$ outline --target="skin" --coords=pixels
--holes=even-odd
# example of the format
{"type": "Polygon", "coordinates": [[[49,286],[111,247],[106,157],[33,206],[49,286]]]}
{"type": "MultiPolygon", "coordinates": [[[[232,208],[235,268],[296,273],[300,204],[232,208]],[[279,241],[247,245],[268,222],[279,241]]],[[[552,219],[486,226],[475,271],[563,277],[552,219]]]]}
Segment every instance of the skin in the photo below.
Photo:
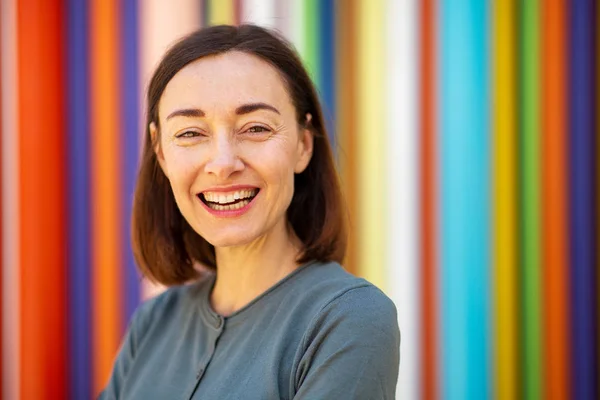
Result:
{"type": "MultiPolygon", "coordinates": [[[[159,103],[159,129],[154,124],[150,125],[151,136],[158,138],[155,150],[160,164],[171,185],[179,209],[193,229],[215,247],[217,264],[216,281],[211,297],[212,308],[221,315],[228,315],[240,309],[298,267],[296,260],[301,248],[301,243],[288,226],[286,214],[294,192],[294,174],[302,172],[308,166],[313,150],[313,137],[310,130],[299,126],[296,112],[284,81],[276,69],[258,57],[237,51],[232,51],[221,55],[202,58],[188,65],[178,72],[167,85],[159,103]],[[226,188],[234,185],[241,185],[259,188],[259,193],[248,211],[242,215],[233,217],[213,216],[202,204],[198,194],[214,188],[226,188]],[[241,112],[239,107],[249,104],[262,104],[257,109],[247,108],[241,112]]],[[[310,123],[311,116],[307,113],[306,120],[310,123]]]]}

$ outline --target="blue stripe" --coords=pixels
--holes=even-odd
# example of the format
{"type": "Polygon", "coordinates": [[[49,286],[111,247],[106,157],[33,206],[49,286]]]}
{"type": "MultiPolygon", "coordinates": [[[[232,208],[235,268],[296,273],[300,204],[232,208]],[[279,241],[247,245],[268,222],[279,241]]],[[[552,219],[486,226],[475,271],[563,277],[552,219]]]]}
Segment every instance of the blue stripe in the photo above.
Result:
{"type": "Polygon", "coordinates": [[[320,64],[318,69],[320,73],[318,85],[323,105],[325,124],[332,147],[335,153],[336,148],[335,133],[335,124],[334,126],[336,104],[335,100],[336,90],[335,79],[335,70],[336,66],[335,59],[335,39],[335,7],[334,0],[324,0],[319,3],[321,9],[319,15],[319,34],[320,39],[318,43],[319,58],[320,64]]]}
{"type": "Polygon", "coordinates": [[[124,292],[124,316],[125,320],[122,326],[126,325],[140,301],[140,276],[136,268],[130,240],[131,221],[133,198],[138,165],[139,153],[140,118],[139,105],[139,69],[138,0],[123,0],[121,4],[121,32],[122,36],[121,71],[121,98],[123,98],[121,119],[123,136],[122,159],[123,172],[122,177],[122,202],[123,211],[122,228],[124,244],[123,248],[124,266],[123,282],[124,292]]]}
{"type": "Polygon", "coordinates": [[[570,251],[571,273],[571,300],[572,380],[572,399],[598,399],[597,318],[597,300],[594,225],[596,218],[594,212],[595,196],[595,165],[594,98],[595,78],[594,57],[596,50],[594,43],[595,11],[591,0],[576,0],[571,2],[570,19],[570,57],[571,63],[570,74],[570,213],[571,247],[570,251]]]}
{"type": "Polygon", "coordinates": [[[90,111],[89,96],[89,61],[88,44],[89,36],[87,28],[89,26],[88,1],[68,0],[67,66],[68,96],[67,109],[68,133],[68,188],[69,214],[68,231],[69,251],[68,255],[69,269],[69,322],[70,368],[69,373],[71,398],[78,399],[90,398],[92,394],[91,378],[92,374],[91,351],[91,325],[90,246],[90,188],[89,115],[90,111]]]}
{"type": "Polygon", "coordinates": [[[480,399],[491,398],[489,332],[490,315],[489,264],[489,215],[490,187],[489,142],[488,21],[487,2],[475,0],[446,0],[441,2],[438,44],[440,42],[441,93],[439,97],[441,117],[441,172],[441,294],[440,298],[441,322],[441,397],[447,399],[480,399]]]}

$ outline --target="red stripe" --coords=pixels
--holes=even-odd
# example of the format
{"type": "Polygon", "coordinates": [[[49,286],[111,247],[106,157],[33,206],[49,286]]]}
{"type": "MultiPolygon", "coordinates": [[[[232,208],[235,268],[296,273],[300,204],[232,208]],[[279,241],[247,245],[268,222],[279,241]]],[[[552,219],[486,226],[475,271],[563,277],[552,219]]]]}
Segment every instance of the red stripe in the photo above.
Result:
{"type": "Polygon", "coordinates": [[[21,362],[20,387],[22,399],[53,399],[66,398],[66,370],[67,354],[65,322],[66,299],[65,242],[64,177],[64,134],[65,130],[63,96],[63,2],[59,0],[23,0],[18,2],[17,15],[19,115],[20,216],[21,300],[21,362]]]}
{"type": "Polygon", "coordinates": [[[421,132],[420,155],[420,165],[421,177],[420,196],[422,200],[421,215],[421,269],[422,273],[421,286],[422,321],[421,332],[423,332],[421,346],[421,388],[422,398],[426,400],[439,398],[438,386],[437,365],[438,353],[436,336],[438,332],[437,313],[437,251],[436,247],[437,223],[436,201],[437,197],[436,115],[435,99],[436,87],[435,67],[436,59],[435,54],[436,48],[435,33],[435,2],[431,0],[425,0],[421,3],[420,24],[421,49],[420,60],[421,70],[420,85],[420,120],[421,132]]]}

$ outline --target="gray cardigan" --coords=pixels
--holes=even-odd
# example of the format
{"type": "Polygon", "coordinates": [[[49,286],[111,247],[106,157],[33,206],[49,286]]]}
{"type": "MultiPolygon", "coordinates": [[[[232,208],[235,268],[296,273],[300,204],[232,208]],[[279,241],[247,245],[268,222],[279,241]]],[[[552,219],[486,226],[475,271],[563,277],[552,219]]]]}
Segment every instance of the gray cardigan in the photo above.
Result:
{"type": "Polygon", "coordinates": [[[100,398],[137,400],[168,399],[297,399],[393,399],[398,375],[400,338],[395,306],[385,294],[368,282],[350,275],[337,263],[310,263],[299,268],[240,310],[228,317],[219,316],[210,308],[209,297],[214,281],[214,275],[193,284],[175,287],[141,305],[135,313],[114,366],[111,378],[100,398]]]}

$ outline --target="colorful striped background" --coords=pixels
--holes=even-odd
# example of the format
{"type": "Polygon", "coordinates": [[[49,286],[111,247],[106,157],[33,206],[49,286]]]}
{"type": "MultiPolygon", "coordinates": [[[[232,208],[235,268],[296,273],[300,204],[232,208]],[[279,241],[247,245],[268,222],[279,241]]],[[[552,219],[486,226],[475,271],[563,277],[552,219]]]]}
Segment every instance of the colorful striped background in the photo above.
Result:
{"type": "Polygon", "coordinates": [[[402,338],[398,399],[597,399],[600,395],[599,297],[600,116],[600,7],[592,0],[502,1],[438,0],[2,0],[0,12],[0,186],[2,191],[0,220],[2,363],[2,399],[92,399],[104,385],[131,314],[139,302],[162,289],[148,284],[136,271],[129,242],[129,220],[138,159],[145,86],[164,50],[177,38],[201,26],[250,22],[277,29],[295,45],[318,86],[341,174],[351,219],[350,248],[346,268],[380,286],[396,303],[402,338]]]}

